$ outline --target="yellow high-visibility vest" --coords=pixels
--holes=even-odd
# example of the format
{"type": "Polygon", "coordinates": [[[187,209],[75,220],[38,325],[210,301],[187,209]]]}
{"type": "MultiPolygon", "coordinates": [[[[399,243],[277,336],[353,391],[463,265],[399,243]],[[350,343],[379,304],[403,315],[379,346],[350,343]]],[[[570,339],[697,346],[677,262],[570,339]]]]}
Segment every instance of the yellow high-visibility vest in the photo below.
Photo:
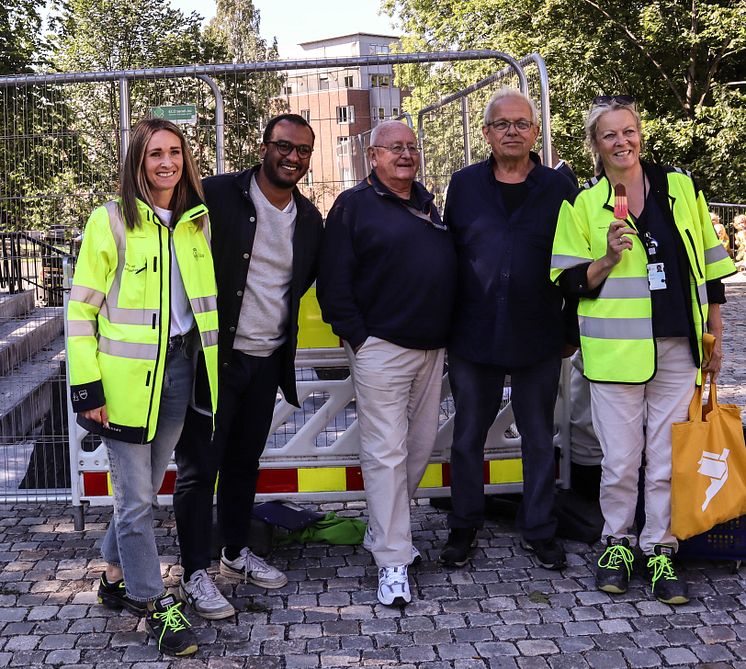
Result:
{"type": "Polygon", "coordinates": [[[203,203],[186,211],[172,229],[160,222],[150,207],[138,200],[140,224],[131,229],[124,224],[118,201],[110,202],[94,211],[87,222],[74,276],[68,309],[68,360],[73,408],[78,412],[106,405],[110,428],[100,427],[99,434],[131,443],[152,442],[156,429],[170,328],[170,243],[172,239],[186,294],[189,300],[198,330],[209,379],[213,412],[217,405],[217,350],[218,338],[217,293],[210,244],[209,221],[202,228],[194,221],[208,213],[203,203]]]}
{"type": "MultiPolygon", "coordinates": [[[[623,252],[621,261],[613,268],[596,299],[580,297],[578,309],[580,337],[586,377],[592,381],[636,384],[645,383],[654,376],[656,368],[656,344],[653,336],[652,305],[647,277],[647,255],[641,239],[632,235],[632,249],[623,252]]],[[[732,261],[718,239],[710,220],[707,204],[701,191],[697,191],[690,173],[677,168],[665,168],[669,206],[688,258],[691,306],[696,338],[699,343],[699,364],[702,358],[702,334],[706,327],[708,312],[706,282],[728,276],[736,271],[732,261]]],[[[606,253],[608,227],[614,219],[614,191],[606,176],[600,176],[586,183],[573,203],[565,202],[560,211],[553,248],[550,274],[551,280],[556,282],[564,270],[602,258],[606,253]]]]}

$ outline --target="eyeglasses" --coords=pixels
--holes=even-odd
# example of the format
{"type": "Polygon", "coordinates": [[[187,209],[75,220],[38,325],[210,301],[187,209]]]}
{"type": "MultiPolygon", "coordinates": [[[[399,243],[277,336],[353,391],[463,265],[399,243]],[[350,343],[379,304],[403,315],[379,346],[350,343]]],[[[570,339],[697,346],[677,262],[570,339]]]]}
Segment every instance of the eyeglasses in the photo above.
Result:
{"type": "Polygon", "coordinates": [[[278,140],[276,141],[268,141],[264,144],[274,144],[281,156],[288,156],[295,150],[299,158],[306,159],[310,157],[313,151],[313,147],[305,144],[297,145],[284,140],[278,140]]]}
{"type": "Polygon", "coordinates": [[[510,121],[503,119],[501,119],[487,123],[486,125],[491,127],[498,132],[503,133],[508,131],[512,125],[517,131],[524,132],[528,131],[534,124],[530,121],[526,119],[520,119],[516,121],[510,121]]]}
{"type": "Polygon", "coordinates": [[[419,153],[421,149],[419,146],[410,144],[405,145],[399,144],[395,144],[391,146],[371,145],[375,148],[381,148],[386,150],[398,156],[403,154],[406,150],[413,154],[415,153],[419,153]]]}
{"type": "Polygon", "coordinates": [[[615,95],[611,96],[605,95],[599,95],[594,98],[592,102],[592,106],[608,106],[614,103],[622,105],[629,105],[636,103],[635,97],[628,95],[615,95]]]}

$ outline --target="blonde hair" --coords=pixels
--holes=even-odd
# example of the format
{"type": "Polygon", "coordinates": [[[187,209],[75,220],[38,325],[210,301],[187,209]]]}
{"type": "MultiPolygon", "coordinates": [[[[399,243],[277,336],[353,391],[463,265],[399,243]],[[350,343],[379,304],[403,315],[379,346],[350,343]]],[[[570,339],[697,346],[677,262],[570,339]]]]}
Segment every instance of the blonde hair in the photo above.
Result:
{"type": "Polygon", "coordinates": [[[642,136],[641,117],[634,102],[628,103],[621,103],[616,100],[611,100],[609,104],[597,105],[593,105],[588,112],[585,123],[585,142],[592,155],[594,164],[594,170],[595,174],[600,174],[603,170],[603,163],[598,148],[598,144],[596,136],[597,128],[599,122],[603,115],[610,111],[625,110],[631,113],[634,118],[637,130],[640,136],[640,145],[641,151],[644,147],[644,140],[642,136]]]}

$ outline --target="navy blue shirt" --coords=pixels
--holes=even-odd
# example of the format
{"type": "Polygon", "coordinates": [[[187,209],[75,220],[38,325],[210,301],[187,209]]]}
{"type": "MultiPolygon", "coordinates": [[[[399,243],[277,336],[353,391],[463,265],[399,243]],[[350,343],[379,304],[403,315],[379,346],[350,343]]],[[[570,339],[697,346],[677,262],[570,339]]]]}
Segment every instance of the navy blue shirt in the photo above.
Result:
{"type": "Polygon", "coordinates": [[[368,178],[338,197],[327,216],[317,286],[317,294],[325,321],[331,324],[333,331],[355,348],[372,335],[403,347],[425,350],[445,347],[454,301],[456,260],[452,237],[442,223],[431,194],[418,182],[413,182],[411,199],[405,202],[382,185],[373,172],[368,178]]]}
{"type": "Polygon", "coordinates": [[[525,180],[527,196],[517,209],[509,214],[494,175],[492,158],[456,172],[450,182],[443,219],[454,236],[458,260],[457,297],[449,349],[458,356],[477,363],[499,365],[507,368],[528,366],[560,354],[567,337],[566,328],[578,327],[574,308],[564,315],[561,291],[549,279],[550,258],[559,210],[563,201],[572,197],[576,190],[565,176],[540,164],[537,155],[532,153],[533,168],[525,180]]]}

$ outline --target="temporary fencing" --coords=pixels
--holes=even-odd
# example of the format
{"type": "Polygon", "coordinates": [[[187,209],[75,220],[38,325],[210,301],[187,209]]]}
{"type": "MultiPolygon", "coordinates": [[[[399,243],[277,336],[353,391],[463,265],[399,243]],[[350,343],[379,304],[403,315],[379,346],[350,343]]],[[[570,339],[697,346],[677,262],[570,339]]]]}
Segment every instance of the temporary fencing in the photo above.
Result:
{"type": "MultiPolygon", "coordinates": [[[[536,54],[519,61],[495,50],[423,54],[378,54],[358,57],[91,73],[71,73],[0,78],[0,162],[5,176],[0,179],[0,212],[5,230],[49,229],[66,231],[68,238],[81,232],[88,213],[115,193],[118,170],[135,120],[152,114],[180,121],[204,175],[245,168],[257,161],[263,121],[275,114],[291,110],[307,118],[317,134],[309,174],[299,186],[325,214],[336,196],[368,174],[365,153],[372,127],[383,119],[402,118],[416,127],[423,149],[422,180],[442,198],[450,172],[483,157],[480,132],[482,110],[488,96],[498,85],[510,84],[533,93],[544,121],[543,149],[550,151],[548,87],[543,62],[536,54]],[[419,67],[436,84],[427,100],[410,100],[396,85],[397,69],[419,67]]],[[[297,366],[302,409],[294,409],[279,396],[259,484],[260,495],[319,500],[362,498],[354,398],[342,349],[320,317],[313,293],[305,298],[297,366]]],[[[48,467],[55,481],[35,489],[35,499],[71,498],[75,505],[111,503],[107,456],[98,439],[85,434],[75,425],[69,406],[63,411],[60,377],[55,386],[58,398],[51,429],[56,444],[48,467]]],[[[507,400],[491,431],[485,455],[485,481],[490,492],[521,490],[520,441],[511,430],[512,417],[507,400]]],[[[447,380],[444,376],[441,422],[436,449],[419,494],[433,496],[448,494],[453,411],[447,380]]],[[[0,464],[0,501],[30,499],[17,484],[18,472],[29,470],[27,439],[46,418],[32,420],[33,426],[14,427],[4,438],[13,449],[0,464]]],[[[557,406],[557,444],[563,446],[559,482],[567,484],[569,404],[562,391],[557,406]]],[[[54,272],[63,264],[69,286],[74,252],[54,259],[54,272]]],[[[4,372],[11,386],[18,380],[19,367],[11,365],[4,372]]],[[[52,366],[65,363],[63,354],[51,347],[52,366]]],[[[162,490],[166,502],[174,484],[170,472],[162,490]]]]}

